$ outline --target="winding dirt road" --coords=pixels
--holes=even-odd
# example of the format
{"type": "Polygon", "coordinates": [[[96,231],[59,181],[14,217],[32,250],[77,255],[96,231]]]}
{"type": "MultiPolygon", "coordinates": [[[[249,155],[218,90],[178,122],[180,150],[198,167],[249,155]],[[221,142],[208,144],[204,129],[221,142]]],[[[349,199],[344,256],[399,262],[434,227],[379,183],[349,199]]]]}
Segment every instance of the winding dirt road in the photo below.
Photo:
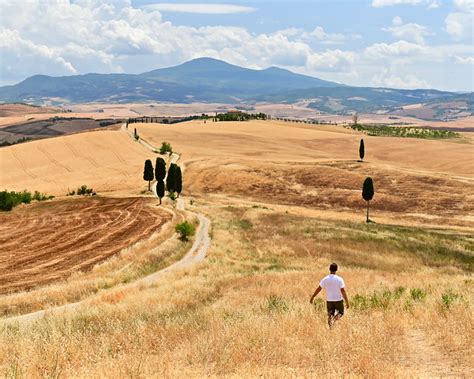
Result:
{"type": "MultiPolygon", "coordinates": [[[[185,203],[183,199],[179,198],[176,205],[176,209],[197,217],[199,224],[196,234],[195,240],[191,248],[182,259],[163,269],[140,279],[135,282],[113,288],[107,291],[113,291],[117,289],[124,290],[136,288],[141,288],[153,285],[168,273],[178,270],[188,268],[204,260],[211,243],[211,239],[209,234],[210,220],[202,214],[185,210],[185,203]]],[[[49,315],[59,315],[74,311],[82,307],[86,307],[104,295],[105,291],[99,295],[77,302],[42,310],[35,312],[3,319],[0,322],[7,323],[24,323],[34,321],[49,315]]],[[[172,163],[176,163],[180,158],[178,154],[174,154],[171,158],[172,163]]],[[[142,144],[154,152],[156,148],[142,144]]],[[[128,132],[123,125],[122,130],[128,132]]]]}

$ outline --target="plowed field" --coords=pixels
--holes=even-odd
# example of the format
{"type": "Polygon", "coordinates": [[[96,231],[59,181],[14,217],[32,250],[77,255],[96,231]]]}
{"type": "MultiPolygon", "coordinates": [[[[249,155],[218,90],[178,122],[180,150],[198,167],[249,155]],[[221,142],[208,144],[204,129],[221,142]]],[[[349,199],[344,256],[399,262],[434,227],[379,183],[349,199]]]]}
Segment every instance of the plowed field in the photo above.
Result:
{"type": "Polygon", "coordinates": [[[160,229],[171,218],[170,214],[153,207],[148,198],[108,198],[96,197],[64,200],[32,204],[26,207],[19,207],[8,213],[0,213],[0,294],[29,289],[67,277],[75,272],[91,269],[96,264],[110,257],[138,241],[149,237],[160,229]]]}

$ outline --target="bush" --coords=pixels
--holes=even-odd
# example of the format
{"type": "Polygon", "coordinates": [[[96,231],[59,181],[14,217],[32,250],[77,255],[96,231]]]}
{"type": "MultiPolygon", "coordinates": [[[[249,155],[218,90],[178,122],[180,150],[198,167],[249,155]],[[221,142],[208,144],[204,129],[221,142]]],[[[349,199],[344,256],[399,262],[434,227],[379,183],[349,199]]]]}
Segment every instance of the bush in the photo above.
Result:
{"type": "Polygon", "coordinates": [[[463,300],[463,298],[462,296],[451,291],[447,291],[449,292],[443,293],[441,297],[443,306],[447,309],[450,309],[451,305],[456,302],[463,300]]]}
{"type": "Polygon", "coordinates": [[[97,194],[92,190],[94,189],[90,188],[89,188],[85,185],[83,185],[77,189],[77,195],[80,195],[89,196],[97,194]]]}
{"type": "Polygon", "coordinates": [[[171,191],[168,193],[168,197],[173,201],[175,201],[177,197],[175,192],[171,191]]]}
{"type": "Polygon", "coordinates": [[[427,294],[425,293],[427,292],[422,289],[416,288],[412,288],[410,291],[410,295],[413,300],[416,301],[420,301],[424,300],[427,294]]]}
{"type": "Polygon", "coordinates": [[[160,154],[163,154],[170,153],[170,155],[173,151],[172,150],[171,144],[167,142],[162,142],[162,144],[160,148],[160,154]]]}
{"type": "Polygon", "coordinates": [[[11,211],[12,208],[22,203],[27,204],[31,202],[32,200],[41,201],[52,199],[55,197],[53,196],[48,196],[42,193],[35,191],[33,195],[28,191],[25,190],[21,192],[7,191],[5,190],[0,192],[0,210],[5,211],[11,211]]]}
{"type": "Polygon", "coordinates": [[[187,221],[185,221],[175,226],[177,227],[175,227],[176,232],[180,234],[180,239],[183,241],[187,241],[189,237],[193,236],[195,233],[195,226],[187,221]]]}

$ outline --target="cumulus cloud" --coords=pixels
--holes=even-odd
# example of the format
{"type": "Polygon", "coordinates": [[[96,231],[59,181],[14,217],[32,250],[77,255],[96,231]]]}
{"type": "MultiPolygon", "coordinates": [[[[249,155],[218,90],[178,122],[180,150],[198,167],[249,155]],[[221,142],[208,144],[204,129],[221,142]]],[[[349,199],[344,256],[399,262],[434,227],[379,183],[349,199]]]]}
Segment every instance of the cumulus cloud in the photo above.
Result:
{"type": "Polygon", "coordinates": [[[392,57],[399,57],[416,55],[420,54],[425,51],[424,47],[418,44],[411,43],[403,40],[401,40],[391,44],[383,43],[377,43],[367,47],[364,51],[365,56],[375,59],[381,58],[392,57]]]}
{"type": "Polygon", "coordinates": [[[392,20],[393,26],[391,27],[381,29],[388,32],[390,32],[395,38],[402,39],[420,44],[425,44],[425,36],[430,36],[434,34],[429,31],[427,27],[420,25],[416,23],[411,23],[403,24],[401,17],[396,17],[392,20]]]}
{"type": "Polygon", "coordinates": [[[456,39],[460,39],[467,38],[472,41],[473,36],[474,14],[474,0],[454,0],[456,11],[448,14],[445,20],[445,28],[446,32],[456,39]]]}
{"type": "Polygon", "coordinates": [[[153,10],[173,12],[191,13],[204,14],[226,14],[247,13],[254,12],[256,9],[252,7],[228,4],[202,3],[183,3],[179,4],[171,3],[157,3],[144,6],[143,8],[153,10]]]}

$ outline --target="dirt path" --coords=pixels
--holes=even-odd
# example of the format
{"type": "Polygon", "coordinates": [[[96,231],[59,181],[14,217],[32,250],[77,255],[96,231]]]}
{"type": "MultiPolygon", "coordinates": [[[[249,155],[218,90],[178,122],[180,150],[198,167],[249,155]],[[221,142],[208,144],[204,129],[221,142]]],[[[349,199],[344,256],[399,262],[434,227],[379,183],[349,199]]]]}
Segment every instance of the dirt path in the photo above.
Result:
{"type": "Polygon", "coordinates": [[[407,348],[406,355],[403,360],[405,373],[410,377],[423,378],[457,378],[472,377],[474,372],[466,367],[459,366],[453,367],[452,362],[447,355],[442,353],[423,330],[416,328],[411,328],[407,334],[407,348]]]}

